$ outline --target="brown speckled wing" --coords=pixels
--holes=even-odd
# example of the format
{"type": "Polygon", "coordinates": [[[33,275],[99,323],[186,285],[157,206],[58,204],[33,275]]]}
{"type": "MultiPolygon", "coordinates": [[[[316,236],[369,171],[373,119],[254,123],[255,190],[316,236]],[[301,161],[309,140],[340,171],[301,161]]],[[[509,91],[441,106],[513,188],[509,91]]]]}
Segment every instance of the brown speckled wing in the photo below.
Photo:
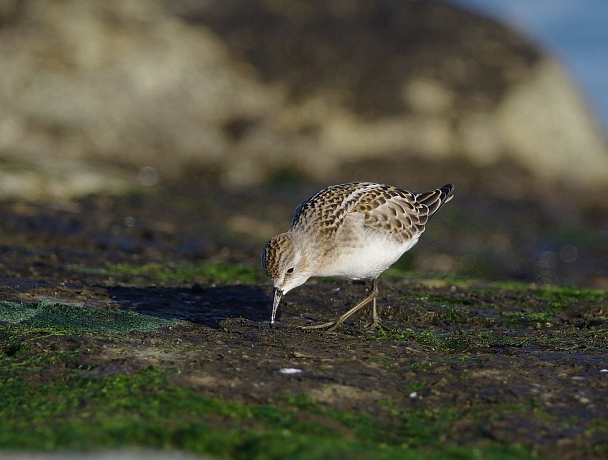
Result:
{"type": "Polygon", "coordinates": [[[453,186],[450,184],[431,192],[415,193],[389,186],[381,186],[366,195],[359,205],[354,210],[364,214],[364,225],[373,231],[380,232],[390,236],[395,241],[402,243],[418,236],[425,230],[425,226],[428,220],[441,206],[452,197],[453,186]]]}
{"type": "Polygon", "coordinates": [[[303,203],[296,209],[291,227],[291,231],[305,231],[320,232],[332,238],[343,224],[346,218],[353,213],[358,213],[363,216],[363,225],[372,231],[387,233],[398,242],[405,241],[423,232],[425,223],[440,207],[452,197],[453,186],[449,184],[431,192],[421,193],[413,193],[391,186],[365,182],[356,182],[331,186],[319,192],[303,203]]]}
{"type": "Polygon", "coordinates": [[[335,185],[322,190],[301,204],[295,211],[290,230],[295,231],[311,231],[314,233],[321,232],[329,236],[333,236],[343,224],[347,215],[352,212],[354,208],[374,184],[368,183],[357,182],[344,184],[335,185]]]}

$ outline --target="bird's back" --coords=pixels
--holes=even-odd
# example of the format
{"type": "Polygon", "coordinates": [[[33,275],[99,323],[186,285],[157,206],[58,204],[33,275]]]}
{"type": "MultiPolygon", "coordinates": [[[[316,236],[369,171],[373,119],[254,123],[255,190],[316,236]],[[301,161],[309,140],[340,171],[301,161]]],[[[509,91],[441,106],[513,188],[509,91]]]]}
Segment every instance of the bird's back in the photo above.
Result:
{"type": "Polygon", "coordinates": [[[310,232],[327,237],[333,237],[349,223],[362,225],[365,230],[372,233],[376,232],[400,242],[416,238],[424,231],[424,227],[429,218],[446,202],[452,198],[453,186],[449,184],[430,192],[419,193],[411,192],[392,186],[366,182],[355,182],[331,186],[320,191],[297,207],[291,225],[290,231],[310,232]]]}

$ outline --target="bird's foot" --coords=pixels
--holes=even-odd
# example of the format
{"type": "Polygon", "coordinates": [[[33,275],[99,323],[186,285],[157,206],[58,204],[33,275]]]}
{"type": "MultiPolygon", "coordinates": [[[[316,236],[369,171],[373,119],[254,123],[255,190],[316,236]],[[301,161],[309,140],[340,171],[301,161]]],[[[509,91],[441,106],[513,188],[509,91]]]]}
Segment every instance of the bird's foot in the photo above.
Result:
{"type": "Polygon", "coordinates": [[[340,326],[342,322],[334,321],[324,323],[315,325],[305,326],[299,326],[300,329],[306,329],[310,330],[315,329],[323,329],[327,328],[328,333],[329,332],[333,331],[336,329],[340,326]]]}
{"type": "Polygon", "coordinates": [[[383,329],[379,320],[375,319],[368,325],[364,326],[364,328],[370,330],[370,331],[378,328],[381,329],[383,329]]]}
{"type": "Polygon", "coordinates": [[[373,322],[366,326],[363,327],[370,333],[376,330],[383,332],[385,331],[380,322],[381,321],[373,321],[373,322]]]}

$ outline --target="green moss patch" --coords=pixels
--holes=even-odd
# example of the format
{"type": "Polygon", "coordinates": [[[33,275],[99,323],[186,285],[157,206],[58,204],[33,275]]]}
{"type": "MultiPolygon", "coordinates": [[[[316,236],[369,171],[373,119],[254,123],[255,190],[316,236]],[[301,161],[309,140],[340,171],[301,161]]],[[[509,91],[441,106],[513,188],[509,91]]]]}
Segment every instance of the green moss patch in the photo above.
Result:
{"type": "Polygon", "coordinates": [[[7,449],[68,450],[83,451],[104,448],[143,446],[163,450],[179,450],[234,459],[304,459],[315,458],[400,459],[479,458],[515,459],[527,457],[522,449],[493,446],[480,449],[441,446],[440,431],[446,428],[446,420],[439,414],[427,414],[422,411],[404,412],[395,415],[390,422],[382,422],[368,415],[337,411],[303,398],[283,399],[282,406],[255,405],[219,400],[172,383],[171,371],[150,367],[135,373],[92,378],[87,372],[72,371],[57,380],[45,383],[4,377],[0,381],[3,403],[0,409],[0,446],[7,449]]]}
{"type": "Polygon", "coordinates": [[[0,301],[0,322],[4,322],[21,325],[31,329],[39,329],[52,330],[58,332],[77,332],[90,331],[119,334],[124,334],[135,331],[149,332],[178,322],[155,316],[120,310],[107,310],[96,308],[87,308],[53,302],[46,300],[31,304],[19,304],[6,301],[0,301]]]}

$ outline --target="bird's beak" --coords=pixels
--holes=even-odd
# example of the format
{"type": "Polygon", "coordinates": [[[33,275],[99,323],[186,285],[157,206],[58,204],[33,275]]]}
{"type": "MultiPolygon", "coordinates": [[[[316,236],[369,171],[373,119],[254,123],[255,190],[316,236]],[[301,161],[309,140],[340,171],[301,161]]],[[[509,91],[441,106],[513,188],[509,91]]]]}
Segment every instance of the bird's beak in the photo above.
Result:
{"type": "Polygon", "coordinates": [[[274,297],[273,302],[271,317],[270,324],[271,328],[274,325],[275,319],[276,314],[281,300],[283,295],[283,291],[275,287],[273,290],[274,297]]]}

